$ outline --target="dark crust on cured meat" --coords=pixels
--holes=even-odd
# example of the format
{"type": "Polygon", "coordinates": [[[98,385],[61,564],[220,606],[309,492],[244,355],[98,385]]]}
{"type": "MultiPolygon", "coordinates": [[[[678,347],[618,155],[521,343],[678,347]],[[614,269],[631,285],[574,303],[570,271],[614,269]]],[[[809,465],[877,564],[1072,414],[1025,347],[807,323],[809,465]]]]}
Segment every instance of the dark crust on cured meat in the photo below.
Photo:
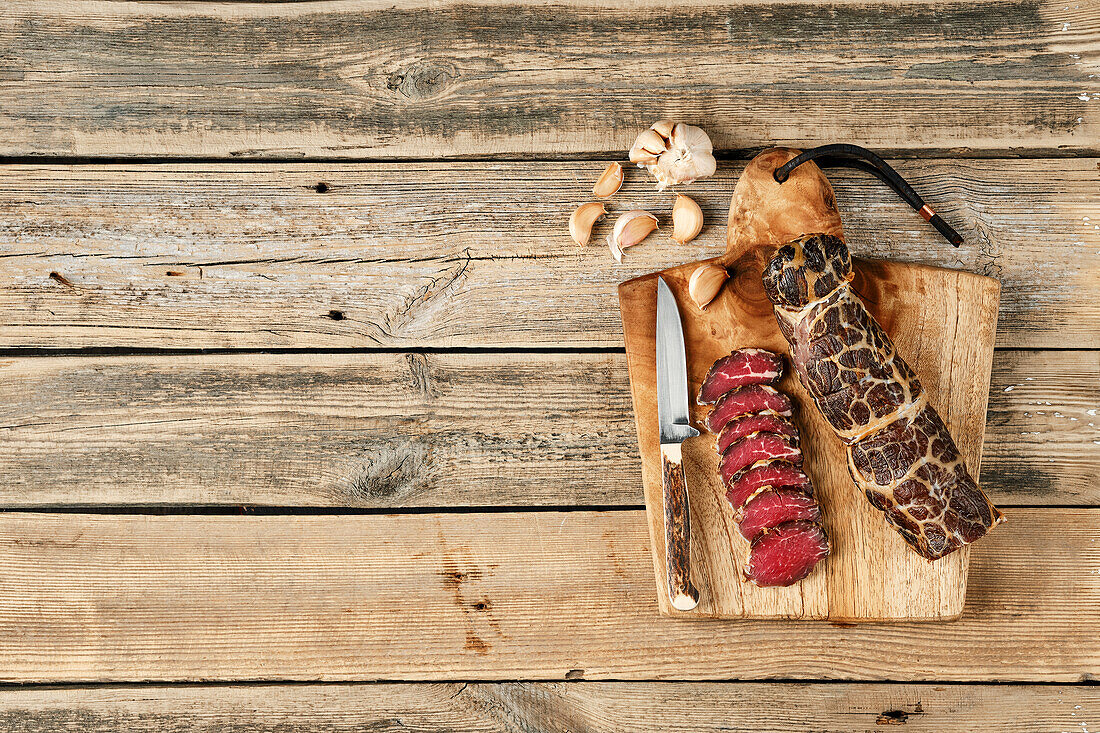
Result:
{"type": "Polygon", "coordinates": [[[834,236],[810,235],[782,247],[764,268],[764,290],[775,307],[777,321],[790,346],[793,367],[824,417],[848,447],[849,469],[856,484],[909,544],[925,558],[936,559],[980,538],[1003,519],[970,475],[945,424],[929,404],[918,379],[849,285],[853,275],[850,257],[844,242],[834,236]]]}
{"type": "Polygon", "coordinates": [[[773,384],[781,378],[784,370],[784,361],[781,356],[765,349],[755,348],[744,348],[735,351],[715,362],[708,371],[701,385],[697,400],[699,404],[713,404],[723,395],[732,389],[752,384],[773,384]],[[741,368],[749,364],[753,360],[764,362],[765,369],[752,369],[747,373],[743,373],[741,368]],[[722,388],[713,387],[719,380],[734,382],[722,388]],[[739,373],[738,377],[731,377],[726,373],[731,368],[739,373]]]}
{"type": "Polygon", "coordinates": [[[707,417],[705,423],[708,430],[715,433],[720,432],[729,421],[746,415],[768,410],[786,416],[793,415],[793,407],[788,396],[771,386],[758,384],[742,387],[728,392],[719,399],[707,417]],[[742,407],[736,409],[731,406],[743,403],[742,407]],[[719,422],[715,423],[716,418],[719,422]]]}
{"type": "Polygon", "coordinates": [[[900,419],[880,432],[853,445],[849,453],[849,470],[872,504],[884,512],[901,535],[925,557],[940,557],[953,549],[952,542],[966,544],[977,540],[994,524],[999,513],[988,501],[968,473],[946,427],[934,409],[927,406],[912,419],[900,419]]]}

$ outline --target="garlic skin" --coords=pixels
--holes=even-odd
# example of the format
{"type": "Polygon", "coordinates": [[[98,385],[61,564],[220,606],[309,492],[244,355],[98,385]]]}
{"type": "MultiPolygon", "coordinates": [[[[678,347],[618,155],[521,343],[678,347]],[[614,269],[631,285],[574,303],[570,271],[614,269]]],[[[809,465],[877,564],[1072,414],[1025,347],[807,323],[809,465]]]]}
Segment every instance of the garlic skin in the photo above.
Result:
{"type": "Polygon", "coordinates": [[[569,233],[574,242],[580,246],[586,246],[591,237],[592,230],[596,222],[603,218],[607,213],[604,204],[600,202],[590,202],[581,205],[571,213],[569,224],[569,233]]]}
{"type": "Polygon", "coordinates": [[[728,273],[724,268],[711,263],[699,266],[692,274],[689,280],[688,287],[689,295],[699,308],[703,310],[717,297],[729,277],[728,273]]]}
{"type": "Polygon", "coordinates": [[[624,176],[622,167],[617,161],[609,164],[600,176],[594,185],[592,191],[593,195],[600,198],[606,198],[611,196],[618,191],[624,181],[624,176]]]}
{"type": "Polygon", "coordinates": [[[677,194],[672,213],[673,225],[672,240],[682,245],[694,239],[701,231],[703,224],[703,216],[702,211],[698,204],[691,198],[681,194],[677,194]]]}
{"type": "Polygon", "coordinates": [[[639,135],[630,151],[630,161],[648,169],[658,182],[658,190],[663,190],[669,186],[689,183],[714,174],[716,166],[711,140],[705,131],[696,126],[661,120],[639,135]]]}
{"type": "Polygon", "coordinates": [[[607,242],[614,258],[618,262],[622,263],[623,251],[628,247],[633,246],[644,240],[647,236],[658,228],[658,220],[656,216],[644,210],[632,210],[623,214],[617,219],[612,232],[607,238],[607,242]]]}

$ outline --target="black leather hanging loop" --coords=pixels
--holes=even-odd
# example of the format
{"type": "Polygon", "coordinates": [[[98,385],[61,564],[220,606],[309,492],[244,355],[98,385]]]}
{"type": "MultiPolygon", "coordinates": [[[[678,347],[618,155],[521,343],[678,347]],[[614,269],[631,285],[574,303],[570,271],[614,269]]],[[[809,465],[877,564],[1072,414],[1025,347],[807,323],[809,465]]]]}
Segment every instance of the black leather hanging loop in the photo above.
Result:
{"type": "Polygon", "coordinates": [[[892,188],[915,210],[928,221],[949,241],[957,248],[963,241],[962,236],[942,219],[891,166],[875,153],[861,146],[840,143],[820,146],[803,152],[775,170],[774,179],[781,184],[787,180],[791,172],[803,163],[814,159],[820,167],[833,166],[851,167],[870,172],[892,188]]]}

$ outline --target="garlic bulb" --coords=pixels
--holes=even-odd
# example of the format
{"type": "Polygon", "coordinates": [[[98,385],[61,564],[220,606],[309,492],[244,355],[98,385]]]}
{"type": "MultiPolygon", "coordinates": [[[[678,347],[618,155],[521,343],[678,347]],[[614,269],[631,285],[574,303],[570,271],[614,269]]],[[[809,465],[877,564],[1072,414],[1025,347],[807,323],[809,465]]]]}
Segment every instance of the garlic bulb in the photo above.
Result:
{"type": "Polygon", "coordinates": [[[717,265],[707,263],[694,270],[689,280],[688,287],[689,295],[699,308],[704,310],[718,295],[729,276],[725,269],[717,265]]]}
{"type": "Polygon", "coordinates": [[[701,208],[693,199],[681,194],[677,194],[672,213],[673,225],[672,240],[682,245],[694,239],[699,233],[703,225],[703,216],[701,208]]]}
{"type": "Polygon", "coordinates": [[[570,236],[576,244],[583,246],[587,244],[591,236],[592,230],[596,222],[605,216],[607,212],[603,203],[595,202],[580,205],[572,214],[569,221],[569,228],[570,236]]]}
{"type": "Polygon", "coordinates": [[[648,169],[658,181],[658,190],[664,190],[667,186],[688,183],[712,175],[716,169],[716,161],[713,155],[713,146],[707,133],[699,127],[662,120],[639,135],[629,153],[630,161],[648,169]]]}
{"type": "Polygon", "coordinates": [[[651,233],[658,228],[658,218],[651,213],[641,210],[632,210],[623,214],[617,219],[612,232],[607,238],[608,245],[616,261],[622,262],[623,250],[641,242],[651,233]]]}

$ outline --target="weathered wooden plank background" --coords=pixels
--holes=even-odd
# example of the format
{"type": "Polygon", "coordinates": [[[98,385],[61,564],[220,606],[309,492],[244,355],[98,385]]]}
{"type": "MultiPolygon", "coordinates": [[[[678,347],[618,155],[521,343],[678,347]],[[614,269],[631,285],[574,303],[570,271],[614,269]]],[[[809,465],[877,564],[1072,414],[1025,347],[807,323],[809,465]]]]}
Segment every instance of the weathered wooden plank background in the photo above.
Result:
{"type": "MultiPolygon", "coordinates": [[[[841,0],[837,2],[563,0],[552,5],[488,0],[144,3],[95,0],[15,0],[0,17],[0,681],[0,730],[479,731],[1089,731],[1096,726],[1100,642],[1100,1],[841,0]],[[1003,293],[981,479],[1010,520],[974,549],[967,609],[959,623],[846,627],[805,623],[693,623],[657,618],[614,285],[631,276],[722,251],[729,195],[746,158],[764,145],[854,141],[888,153],[899,169],[968,241],[954,251],[881,185],[859,172],[830,172],[856,253],[966,269],[1001,279],[1003,293]],[[639,130],[662,116],[704,124],[720,150],[719,174],[690,187],[708,219],[700,239],[683,248],[657,236],[614,265],[601,242],[578,249],[563,226],[607,160],[621,158],[639,130]]],[[[612,210],[646,206],[667,219],[673,199],[632,168],[612,210]]]]}
{"type": "Polygon", "coordinates": [[[1100,149],[1100,89],[1095,82],[1100,23],[1097,0],[995,0],[991,2],[685,2],[670,10],[666,2],[610,0],[582,3],[419,2],[399,7],[377,0],[283,3],[118,3],[89,0],[16,1],[0,21],[0,45],[7,60],[0,96],[0,154],[104,156],[284,156],[358,157],[573,154],[627,150],[638,130],[663,117],[683,118],[708,127],[720,149],[753,149],[765,141],[806,145],[850,139],[886,149],[1064,152],[1100,149]]]}
{"type": "MultiPolygon", "coordinates": [[[[709,223],[699,238],[686,247],[673,244],[661,233],[628,252],[623,266],[612,261],[603,239],[612,224],[603,222],[589,247],[579,249],[567,235],[567,218],[574,207],[587,199],[603,162],[540,162],[519,163],[37,166],[0,167],[0,341],[13,346],[68,348],[94,346],[182,348],[623,346],[615,287],[623,279],[724,251],[727,205],[742,164],[725,165],[717,176],[692,186],[709,223]]],[[[969,241],[954,250],[886,187],[864,173],[839,171],[832,175],[855,253],[960,268],[996,277],[1003,283],[998,345],[1018,347],[1062,347],[1071,328],[1075,347],[1100,348],[1100,158],[1053,160],[898,161],[900,170],[969,241]]],[[[610,203],[613,212],[640,205],[668,220],[673,196],[656,192],[647,172],[631,169],[624,189],[610,203]]]]}
{"type": "MultiPolygon", "coordinates": [[[[335,354],[58,357],[0,358],[0,435],[8,449],[0,453],[0,497],[6,506],[198,504],[352,507],[642,505],[641,476],[623,354],[576,353],[384,354],[335,354]]],[[[1003,350],[994,359],[981,483],[1001,505],[1100,504],[1096,468],[1100,436],[1100,352],[1003,350]]]]}
{"type": "Polygon", "coordinates": [[[642,510],[345,516],[139,516],[19,513],[0,515],[0,566],[5,568],[0,609],[0,682],[174,680],[335,680],[666,679],[795,678],[799,679],[1088,681],[1100,662],[1100,582],[1100,509],[1007,509],[1008,522],[972,550],[967,608],[959,622],[850,625],[803,622],[682,620],[659,617],[646,519],[642,510]]]}
{"type": "Polygon", "coordinates": [[[101,733],[123,729],[136,733],[202,730],[253,733],[290,730],[311,733],[414,730],[431,733],[460,730],[478,733],[546,731],[550,733],[698,733],[704,731],[767,731],[771,733],[843,733],[899,730],[908,733],[1033,733],[1037,731],[1079,731],[1093,727],[1100,701],[1096,688],[1064,685],[946,685],[926,684],[610,682],[514,682],[510,683],[469,683],[259,686],[124,686],[84,689],[35,688],[12,690],[0,696],[0,727],[30,733],[65,730],[101,733]]]}

